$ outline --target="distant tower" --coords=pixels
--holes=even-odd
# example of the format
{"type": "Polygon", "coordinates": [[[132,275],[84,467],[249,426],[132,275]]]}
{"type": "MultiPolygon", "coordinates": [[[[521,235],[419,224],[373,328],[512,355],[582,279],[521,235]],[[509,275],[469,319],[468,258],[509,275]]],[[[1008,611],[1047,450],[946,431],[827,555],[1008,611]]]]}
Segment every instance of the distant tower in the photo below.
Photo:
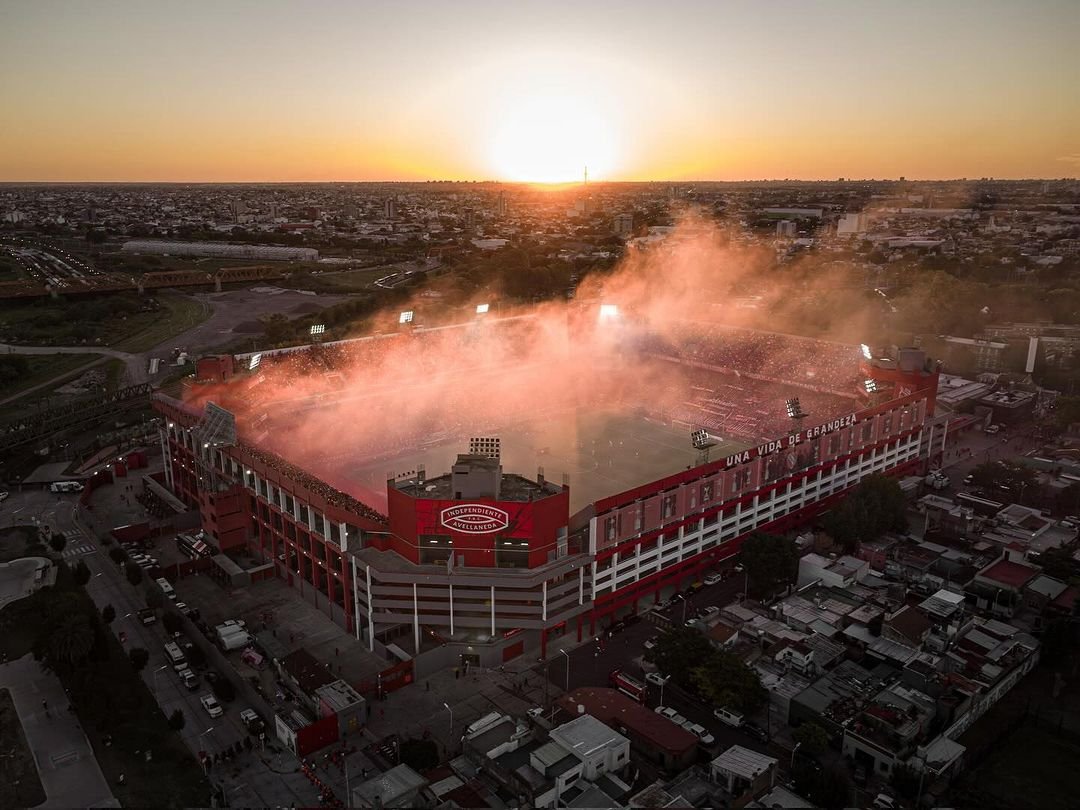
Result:
{"type": "Polygon", "coordinates": [[[506,216],[507,210],[507,204],[505,191],[500,191],[496,201],[496,213],[498,217],[502,217],[506,216]]]}
{"type": "Polygon", "coordinates": [[[395,219],[396,215],[396,204],[393,198],[388,198],[384,204],[384,215],[386,219],[391,220],[395,219]]]}
{"type": "Polygon", "coordinates": [[[584,168],[584,185],[587,186],[588,182],[588,169],[587,164],[584,168]]]}

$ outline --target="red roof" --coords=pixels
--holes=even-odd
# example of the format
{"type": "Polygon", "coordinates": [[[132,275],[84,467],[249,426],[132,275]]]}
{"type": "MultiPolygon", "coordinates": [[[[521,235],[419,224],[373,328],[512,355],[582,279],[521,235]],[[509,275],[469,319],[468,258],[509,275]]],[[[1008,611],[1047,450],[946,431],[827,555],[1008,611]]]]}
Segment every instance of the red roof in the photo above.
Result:
{"type": "Polygon", "coordinates": [[[1056,607],[1067,611],[1071,611],[1075,602],[1080,596],[1080,589],[1075,586],[1069,586],[1050,603],[1056,607]]]}
{"type": "Polygon", "coordinates": [[[981,577],[995,581],[1012,588],[1019,589],[1032,579],[1039,574],[1039,570],[1033,567],[1008,560],[1000,560],[978,573],[981,577]]]}
{"type": "Polygon", "coordinates": [[[583,687],[557,698],[558,705],[575,716],[579,714],[578,706],[584,706],[584,711],[617,731],[624,729],[654,746],[675,756],[680,756],[695,748],[699,739],[688,731],[614,689],[597,687],[583,687]]]}

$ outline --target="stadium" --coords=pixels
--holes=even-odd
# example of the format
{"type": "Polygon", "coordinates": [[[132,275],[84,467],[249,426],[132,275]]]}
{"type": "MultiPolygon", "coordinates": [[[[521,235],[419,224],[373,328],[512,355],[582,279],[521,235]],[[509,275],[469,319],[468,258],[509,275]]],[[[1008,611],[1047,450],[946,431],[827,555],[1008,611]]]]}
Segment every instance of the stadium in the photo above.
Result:
{"type": "Polygon", "coordinates": [[[873,360],[867,348],[687,320],[657,323],[614,306],[578,303],[553,311],[425,329],[402,314],[402,331],[255,354],[201,358],[180,399],[157,394],[168,487],[201,513],[203,529],[226,551],[243,547],[370,648],[427,672],[466,661],[492,667],[526,653],[544,656],[550,640],[570,633],[580,640],[626,614],[640,612],[734,554],[751,531],[783,531],[807,523],[867,474],[902,475],[917,469],[926,453],[924,426],[933,415],[938,376],[921,350],[907,349],[873,360]]]}

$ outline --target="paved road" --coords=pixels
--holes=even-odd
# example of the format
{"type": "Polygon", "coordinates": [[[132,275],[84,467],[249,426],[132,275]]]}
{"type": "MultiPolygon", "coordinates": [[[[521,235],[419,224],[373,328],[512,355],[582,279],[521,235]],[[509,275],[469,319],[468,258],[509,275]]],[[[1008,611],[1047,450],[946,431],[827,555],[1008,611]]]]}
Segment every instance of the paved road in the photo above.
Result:
{"type": "MultiPolygon", "coordinates": [[[[211,719],[199,703],[199,697],[211,690],[204,678],[195,692],[185,689],[164,656],[164,628],[161,621],[148,627],[138,621],[137,610],[145,606],[145,583],[134,589],[96,537],[110,525],[108,516],[93,512],[81,515],[76,495],[58,495],[30,488],[12,493],[0,509],[0,523],[7,524],[36,522],[68,536],[68,545],[63,555],[70,564],[82,560],[92,572],[86,590],[99,608],[111,603],[118,614],[111,626],[113,633],[126,632],[125,648],[143,647],[151,657],[141,676],[166,715],[179,707],[188,720],[180,734],[194,754],[200,751],[217,752],[247,737],[247,732],[239,720],[239,712],[248,705],[240,695],[232,704],[223,704],[225,712],[222,718],[211,719]],[[100,526],[86,525],[93,520],[100,526]]],[[[274,741],[277,751],[256,749],[228,763],[214,766],[209,778],[224,789],[231,806],[316,806],[319,793],[299,770],[298,759],[274,741]]],[[[320,778],[334,789],[339,799],[345,796],[343,773],[320,771],[320,778]]],[[[350,757],[354,777],[368,761],[359,752],[350,757]]],[[[67,806],[83,804],[72,800],[67,806]]],[[[264,719],[273,719],[263,710],[264,719]]]]}
{"type": "Polygon", "coordinates": [[[0,687],[10,690],[47,799],[39,808],[102,807],[119,807],[101,770],[88,740],[73,712],[68,711],[69,701],[58,678],[44,671],[28,653],[20,659],[0,665],[0,687]],[[47,702],[47,708],[43,708],[42,700],[47,702]]]}

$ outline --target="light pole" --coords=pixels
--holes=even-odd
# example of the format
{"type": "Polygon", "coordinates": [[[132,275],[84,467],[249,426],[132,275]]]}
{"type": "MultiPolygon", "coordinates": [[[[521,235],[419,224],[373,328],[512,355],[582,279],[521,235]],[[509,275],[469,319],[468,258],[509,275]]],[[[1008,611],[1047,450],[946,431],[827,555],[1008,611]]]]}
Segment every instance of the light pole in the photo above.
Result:
{"type": "Polygon", "coordinates": [[[560,650],[560,652],[566,659],[566,692],[569,693],[569,683],[570,661],[570,657],[568,653],[564,650],[560,650]]]}
{"type": "Polygon", "coordinates": [[[157,681],[160,672],[168,668],[168,665],[164,665],[153,671],[153,678],[154,688],[155,694],[158,690],[157,681]]]}
{"type": "Polygon", "coordinates": [[[453,711],[447,702],[443,702],[444,707],[446,708],[449,713],[449,727],[450,739],[453,743],[453,728],[454,724],[453,717],[453,711]]]}
{"type": "Polygon", "coordinates": [[[795,746],[793,747],[790,761],[789,770],[792,773],[794,769],[794,760],[796,752],[798,751],[802,744],[801,742],[796,742],[795,746]]]}

